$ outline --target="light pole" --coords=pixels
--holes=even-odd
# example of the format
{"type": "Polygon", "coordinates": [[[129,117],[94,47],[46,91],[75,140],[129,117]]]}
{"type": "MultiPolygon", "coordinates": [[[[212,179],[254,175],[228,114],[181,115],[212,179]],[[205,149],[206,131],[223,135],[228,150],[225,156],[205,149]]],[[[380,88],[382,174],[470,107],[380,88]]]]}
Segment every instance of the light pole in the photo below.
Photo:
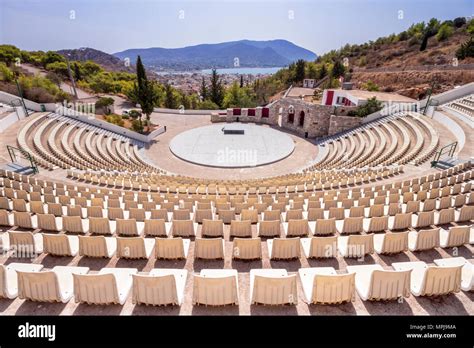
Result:
{"type": "Polygon", "coordinates": [[[79,99],[78,96],[76,88],[75,83],[72,72],[70,66],[69,58],[67,57],[71,55],[68,53],[65,58],[66,58],[68,72],[72,85],[73,90],[76,100],[79,99]]]}

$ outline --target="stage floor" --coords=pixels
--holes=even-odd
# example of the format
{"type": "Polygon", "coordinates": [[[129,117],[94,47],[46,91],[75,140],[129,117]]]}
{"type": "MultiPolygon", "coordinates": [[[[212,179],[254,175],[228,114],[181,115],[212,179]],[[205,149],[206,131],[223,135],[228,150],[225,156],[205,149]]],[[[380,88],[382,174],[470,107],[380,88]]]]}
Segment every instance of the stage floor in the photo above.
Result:
{"type": "Polygon", "coordinates": [[[169,146],[172,153],[179,158],[192,163],[206,166],[226,168],[236,168],[253,167],[276,162],[285,158],[293,152],[295,145],[291,137],[284,133],[274,129],[253,124],[231,123],[220,123],[213,125],[192,129],[179,134],[172,139],[169,146]],[[233,133],[241,129],[245,134],[225,134],[224,129],[233,133]]]}

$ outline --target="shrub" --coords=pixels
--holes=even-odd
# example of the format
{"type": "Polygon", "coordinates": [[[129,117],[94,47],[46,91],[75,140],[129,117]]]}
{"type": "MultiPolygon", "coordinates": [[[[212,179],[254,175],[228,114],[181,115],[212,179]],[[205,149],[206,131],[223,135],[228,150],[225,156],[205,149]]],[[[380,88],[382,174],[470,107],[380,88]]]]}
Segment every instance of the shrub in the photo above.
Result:
{"type": "Polygon", "coordinates": [[[466,23],[466,19],[463,17],[458,17],[453,20],[454,27],[459,28],[465,25],[466,23]]]}
{"type": "Polygon", "coordinates": [[[462,60],[468,57],[474,57],[474,42],[472,36],[469,40],[461,44],[461,45],[456,52],[456,57],[460,60],[462,60]]]}
{"type": "Polygon", "coordinates": [[[6,64],[2,62],[0,62],[0,79],[1,81],[10,82],[14,80],[14,74],[12,70],[8,68],[6,64]]]}
{"type": "Polygon", "coordinates": [[[438,33],[437,33],[436,37],[438,41],[443,41],[447,39],[453,34],[454,30],[452,26],[448,23],[444,23],[439,29],[438,33]]]}
{"type": "Polygon", "coordinates": [[[139,133],[142,133],[144,129],[144,127],[141,121],[142,120],[137,119],[132,121],[132,130],[133,130],[139,133]]]}
{"type": "Polygon", "coordinates": [[[120,126],[122,126],[124,125],[124,121],[122,120],[122,116],[115,114],[105,115],[105,120],[110,123],[120,126]]]}

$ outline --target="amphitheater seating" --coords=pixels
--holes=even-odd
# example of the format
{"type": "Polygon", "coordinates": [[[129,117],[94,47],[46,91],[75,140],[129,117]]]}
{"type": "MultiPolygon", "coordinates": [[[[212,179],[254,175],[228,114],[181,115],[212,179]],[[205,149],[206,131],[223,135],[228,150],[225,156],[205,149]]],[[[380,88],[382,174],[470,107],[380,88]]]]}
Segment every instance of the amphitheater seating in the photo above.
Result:
{"type": "Polygon", "coordinates": [[[194,276],[193,297],[193,304],[197,304],[217,306],[228,305],[238,305],[239,299],[238,274],[236,270],[222,270],[202,269],[200,274],[194,276]]]}
{"type": "Polygon", "coordinates": [[[11,263],[8,265],[0,265],[0,298],[15,299],[18,295],[18,280],[17,271],[28,272],[32,273],[41,271],[44,265],[25,263],[11,263]]]}
{"type": "Polygon", "coordinates": [[[474,95],[473,94],[466,96],[453,101],[442,106],[448,109],[448,110],[451,109],[464,115],[469,119],[472,119],[474,116],[474,95]]]}
{"type": "Polygon", "coordinates": [[[186,270],[176,269],[153,269],[147,274],[133,274],[133,293],[132,300],[134,304],[141,304],[157,306],[166,305],[177,305],[179,306],[183,303],[185,286],[188,272],[186,270]]]}
{"type": "Polygon", "coordinates": [[[118,304],[123,305],[128,297],[132,287],[132,275],[137,274],[137,269],[129,268],[103,268],[96,274],[73,274],[74,282],[74,294],[75,302],[99,305],[112,304],[118,304]]]}
{"type": "MultiPolygon", "coordinates": [[[[449,248],[473,243],[472,232],[473,209],[472,170],[469,162],[447,170],[400,182],[363,187],[308,189],[308,185],[253,187],[200,185],[193,191],[192,184],[155,190],[121,189],[56,183],[0,170],[0,224],[15,228],[0,235],[4,251],[19,246],[33,246],[34,255],[44,254],[72,256],[77,253],[84,257],[162,259],[188,259],[188,253],[194,238],[194,257],[203,261],[230,258],[236,260],[261,260],[266,243],[269,260],[285,260],[298,259],[303,255],[308,258],[335,258],[338,252],[345,258],[361,258],[371,253],[392,254],[411,250],[419,252],[439,247],[449,248]],[[229,236],[224,233],[223,215],[232,208],[234,214],[230,217],[229,236]],[[232,242],[232,255],[226,255],[226,241],[232,242]],[[199,210],[204,212],[199,223],[194,221],[199,210]],[[253,236],[253,228],[265,241],[253,236]]],[[[55,269],[38,273],[38,280],[29,275],[23,277],[23,287],[19,286],[19,296],[24,299],[66,302],[74,294],[78,302],[123,304],[130,294],[135,304],[177,305],[181,303],[186,274],[170,271],[163,273],[154,270],[147,275],[131,274],[126,282],[125,292],[114,293],[120,286],[115,276],[78,269],[55,269]],[[82,274],[73,278],[86,279],[83,289],[97,287],[105,293],[103,297],[90,296],[72,289],[72,271],[82,274]],[[43,293],[23,291],[29,280],[56,290],[43,293]],[[152,294],[142,292],[148,286],[154,289],[152,294]],[[87,282],[95,277],[105,281],[87,282]]],[[[349,266],[346,273],[335,274],[335,270],[324,271],[304,269],[298,271],[307,303],[337,304],[354,299],[354,287],[362,300],[392,300],[407,295],[406,276],[411,271],[412,285],[422,279],[422,267],[417,265],[399,266],[394,262],[394,272],[378,268],[353,270],[349,266]],[[335,292],[336,287],[344,287],[344,292],[335,292]]],[[[251,270],[250,301],[255,304],[297,304],[297,274],[288,274],[285,269],[251,270]],[[272,289],[286,295],[273,297],[266,294],[272,289]]],[[[213,270],[192,275],[194,286],[199,282],[199,289],[193,293],[193,303],[211,305],[238,304],[239,288],[236,270],[213,270]],[[232,271],[233,276],[224,275],[223,271],[232,271]]],[[[451,285],[444,287],[411,287],[414,295],[445,294],[458,291],[461,281],[453,267],[438,268],[430,265],[425,275],[428,280],[449,280],[451,285]]]]}
{"type": "Polygon", "coordinates": [[[318,267],[316,268],[301,268],[298,272],[302,285],[303,290],[307,302],[311,304],[339,304],[353,301],[354,297],[355,281],[354,273],[344,274],[337,274],[333,267],[318,267]]]}
{"type": "Polygon", "coordinates": [[[361,168],[368,167],[375,167],[379,165],[406,164],[420,165],[433,155],[439,144],[439,137],[429,118],[414,112],[405,112],[388,116],[345,132],[328,137],[319,142],[319,152],[325,153],[317,159],[317,163],[309,167],[309,170],[361,168]],[[429,143],[424,140],[429,138],[429,143]]]}
{"type": "Polygon", "coordinates": [[[250,271],[250,298],[252,304],[277,305],[291,304],[294,305],[298,303],[297,286],[296,275],[289,275],[285,269],[254,269],[250,271]]]}
{"type": "Polygon", "coordinates": [[[473,264],[469,262],[469,261],[462,257],[455,257],[447,259],[435,259],[434,262],[437,266],[444,267],[455,267],[462,266],[461,285],[461,289],[465,291],[472,291],[474,288],[474,273],[473,264]]]}
{"type": "Polygon", "coordinates": [[[410,280],[411,270],[389,271],[383,269],[380,265],[376,264],[377,265],[362,265],[348,266],[346,271],[355,273],[355,285],[358,294],[362,300],[367,301],[393,300],[410,296],[410,280]]]}
{"type": "Polygon", "coordinates": [[[34,117],[23,126],[18,135],[18,145],[21,149],[30,153],[38,164],[47,169],[61,168],[65,169],[98,170],[110,171],[115,170],[125,172],[139,172],[164,173],[160,169],[149,164],[139,156],[139,147],[144,145],[125,137],[65,116],[49,113],[34,117]]]}
{"type": "Polygon", "coordinates": [[[425,262],[421,261],[416,261],[412,262],[407,262],[393,263],[392,266],[396,271],[402,271],[411,270],[411,291],[414,296],[438,296],[460,291],[461,281],[461,273],[462,265],[442,267],[436,266],[427,266],[425,262]]]}
{"type": "Polygon", "coordinates": [[[61,266],[56,266],[50,271],[31,272],[25,271],[17,271],[18,277],[18,298],[23,299],[41,302],[58,302],[67,303],[74,296],[74,290],[73,275],[77,274],[81,275],[85,274],[89,271],[89,267],[61,266]]]}

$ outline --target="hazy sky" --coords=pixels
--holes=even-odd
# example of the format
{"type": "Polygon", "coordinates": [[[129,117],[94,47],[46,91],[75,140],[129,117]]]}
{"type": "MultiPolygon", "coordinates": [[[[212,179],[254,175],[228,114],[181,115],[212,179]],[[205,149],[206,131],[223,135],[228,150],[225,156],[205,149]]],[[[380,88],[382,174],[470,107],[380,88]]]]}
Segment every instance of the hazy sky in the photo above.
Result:
{"type": "Polygon", "coordinates": [[[27,50],[54,50],[68,48],[91,47],[111,53],[129,48],[150,47],[180,47],[203,43],[213,43],[243,39],[267,40],[272,39],[286,39],[319,54],[338,48],[346,43],[361,43],[385,35],[402,31],[415,22],[428,20],[433,17],[440,19],[452,19],[459,16],[470,16],[474,15],[473,0],[267,0],[56,0],[0,0],[0,43],[10,43],[27,50]]]}

